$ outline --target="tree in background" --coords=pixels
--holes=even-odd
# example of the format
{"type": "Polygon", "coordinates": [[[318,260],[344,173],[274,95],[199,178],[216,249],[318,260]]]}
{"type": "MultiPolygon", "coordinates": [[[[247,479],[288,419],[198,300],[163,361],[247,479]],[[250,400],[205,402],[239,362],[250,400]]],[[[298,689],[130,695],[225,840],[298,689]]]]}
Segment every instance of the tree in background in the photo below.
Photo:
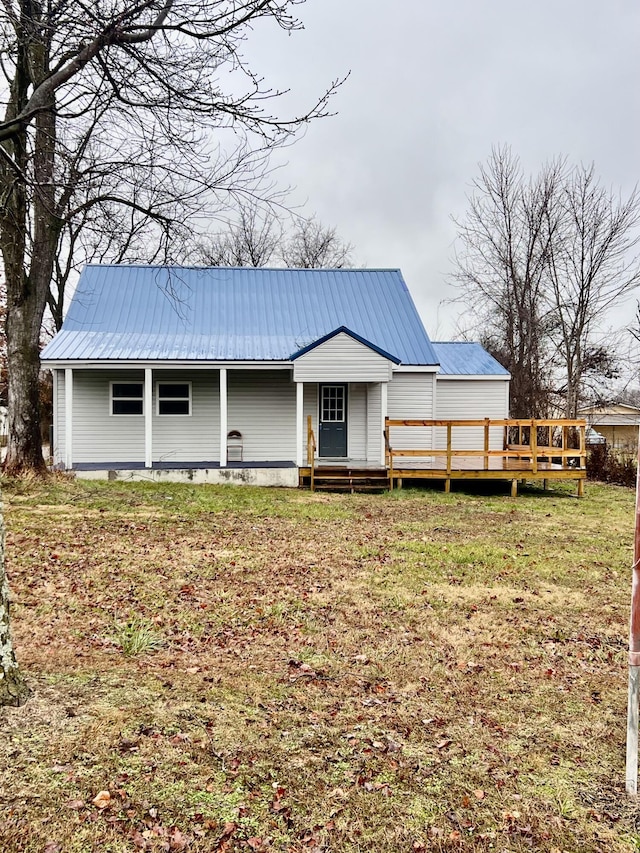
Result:
{"type": "Polygon", "coordinates": [[[553,220],[552,205],[564,165],[559,160],[547,166],[536,179],[526,179],[520,163],[508,148],[494,149],[486,165],[480,165],[480,176],[474,181],[467,214],[464,220],[456,221],[461,248],[457,256],[457,280],[462,287],[464,298],[473,312],[474,324],[485,346],[511,374],[511,414],[515,417],[541,417],[548,414],[552,373],[548,345],[549,328],[551,320],[544,295],[546,267],[553,220]]]}
{"type": "Polygon", "coordinates": [[[594,168],[571,167],[560,158],[543,167],[537,175],[526,178],[519,161],[508,148],[495,149],[473,185],[466,217],[457,223],[460,244],[456,275],[465,301],[473,312],[473,326],[487,347],[511,373],[511,414],[515,417],[541,417],[560,410],[567,417],[575,417],[588,387],[617,377],[616,351],[604,326],[607,311],[640,282],[640,260],[633,254],[639,238],[640,199],[634,190],[626,200],[605,190],[596,178],[594,168]]]}
{"type": "Polygon", "coordinates": [[[239,203],[236,216],[225,229],[200,241],[194,253],[201,263],[212,266],[262,267],[269,265],[296,268],[341,268],[351,266],[352,245],[342,241],[335,228],[323,226],[315,217],[307,218],[287,213],[280,198],[278,204],[264,204],[252,199],[239,203]]]}
{"type": "MultiPolygon", "coordinates": [[[[92,228],[95,236],[104,223],[106,233],[92,249],[110,254],[109,241],[124,220],[133,222],[128,233],[140,237],[142,225],[156,256],[169,257],[177,234],[192,232],[196,218],[215,205],[215,190],[255,191],[257,161],[313,118],[326,115],[334,84],[309,111],[287,120],[268,113],[265,103],[281,93],[265,89],[242,55],[242,42],[261,19],[268,19],[289,32],[301,26],[292,13],[297,0],[247,0],[232,4],[217,0],[144,0],[134,4],[118,0],[61,0],[55,4],[40,0],[5,0],[0,11],[4,114],[0,123],[0,243],[7,290],[6,322],[10,437],[4,469],[9,473],[45,470],[40,447],[38,387],[40,326],[48,299],[59,323],[66,274],[75,244],[92,228]],[[233,139],[233,148],[228,157],[224,147],[233,139]],[[54,276],[58,285],[56,293],[49,292],[54,276]],[[221,88],[224,71],[230,89],[221,88]],[[67,248],[67,260],[61,260],[61,246],[67,248]]],[[[132,244],[122,247],[122,256],[130,257],[136,250],[132,244]]]]}
{"type": "Polygon", "coordinates": [[[202,238],[195,249],[196,259],[201,263],[208,266],[249,267],[258,267],[267,266],[275,256],[282,239],[283,230],[282,225],[273,207],[260,203],[255,199],[251,199],[239,205],[236,218],[221,231],[202,238]]]}
{"type": "Polygon", "coordinates": [[[308,219],[296,219],[288,239],[283,242],[281,250],[281,257],[283,262],[287,267],[296,268],[321,268],[338,269],[352,267],[352,258],[353,246],[342,241],[335,228],[323,226],[314,216],[308,219]]]}
{"type": "Polygon", "coordinates": [[[603,188],[596,177],[594,167],[576,166],[565,175],[556,199],[555,230],[554,239],[550,241],[547,269],[550,302],[554,319],[552,335],[557,351],[563,385],[561,389],[566,417],[575,417],[580,406],[585,385],[591,377],[609,379],[617,377],[615,347],[609,339],[601,337],[600,321],[614,304],[637,286],[640,281],[640,265],[634,251],[639,239],[640,198],[635,190],[624,200],[603,188]]]}

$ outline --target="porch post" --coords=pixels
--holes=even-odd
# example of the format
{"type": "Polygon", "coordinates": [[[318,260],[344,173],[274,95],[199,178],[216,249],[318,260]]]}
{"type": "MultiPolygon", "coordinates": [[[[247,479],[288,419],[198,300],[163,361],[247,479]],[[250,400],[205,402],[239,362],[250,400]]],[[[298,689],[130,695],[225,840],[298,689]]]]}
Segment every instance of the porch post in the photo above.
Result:
{"type": "Polygon", "coordinates": [[[65,465],[65,469],[70,471],[73,467],[73,368],[65,368],[65,465]]]}
{"type": "MultiPolygon", "coordinates": [[[[58,384],[60,372],[57,368],[51,370],[53,380],[52,385],[52,396],[53,410],[52,427],[50,431],[50,438],[54,438],[50,442],[49,455],[55,468],[61,461],[58,456],[58,452],[59,442],[57,434],[60,422],[59,417],[59,411],[58,384]]],[[[3,433],[7,432],[7,422],[5,417],[3,420],[3,433]]]]}
{"type": "Polygon", "coordinates": [[[304,382],[296,382],[296,465],[301,468],[304,463],[304,413],[303,409],[304,395],[304,382]]]}
{"type": "Polygon", "coordinates": [[[227,467],[227,444],[228,422],[227,378],[227,368],[220,368],[220,375],[219,379],[220,389],[220,455],[219,463],[221,468],[227,467]]]}
{"type": "Polygon", "coordinates": [[[145,468],[152,469],[153,427],[153,397],[152,374],[152,368],[145,368],[144,393],[144,414],[145,436],[145,468]]]}
{"type": "Polygon", "coordinates": [[[380,439],[379,437],[381,450],[380,457],[381,466],[386,467],[386,452],[384,439],[385,421],[387,416],[388,400],[388,386],[387,382],[381,382],[381,414],[380,439]]]}

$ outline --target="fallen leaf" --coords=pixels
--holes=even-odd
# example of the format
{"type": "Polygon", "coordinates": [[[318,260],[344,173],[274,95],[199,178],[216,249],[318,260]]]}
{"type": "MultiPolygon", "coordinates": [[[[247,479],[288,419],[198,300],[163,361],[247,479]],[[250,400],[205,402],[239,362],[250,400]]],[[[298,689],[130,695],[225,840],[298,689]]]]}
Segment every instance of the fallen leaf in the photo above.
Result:
{"type": "Polygon", "coordinates": [[[169,844],[170,850],[181,851],[185,850],[189,843],[189,838],[180,831],[177,827],[173,827],[170,833],[169,840],[169,844]]]}
{"type": "Polygon", "coordinates": [[[109,806],[111,800],[111,796],[108,790],[104,790],[99,792],[93,800],[93,804],[99,809],[104,809],[109,806]]]}
{"type": "Polygon", "coordinates": [[[229,837],[234,834],[237,828],[237,823],[230,821],[232,822],[226,822],[223,828],[222,834],[222,838],[229,837]]]}

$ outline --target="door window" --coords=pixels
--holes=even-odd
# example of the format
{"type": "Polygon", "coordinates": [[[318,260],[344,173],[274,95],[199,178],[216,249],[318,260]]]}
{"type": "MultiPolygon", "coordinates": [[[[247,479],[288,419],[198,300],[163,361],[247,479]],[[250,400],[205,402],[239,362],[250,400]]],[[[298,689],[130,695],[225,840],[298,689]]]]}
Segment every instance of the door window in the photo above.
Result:
{"type": "Polygon", "coordinates": [[[341,385],[322,385],[321,418],[322,422],[345,422],[345,388],[341,385]]]}

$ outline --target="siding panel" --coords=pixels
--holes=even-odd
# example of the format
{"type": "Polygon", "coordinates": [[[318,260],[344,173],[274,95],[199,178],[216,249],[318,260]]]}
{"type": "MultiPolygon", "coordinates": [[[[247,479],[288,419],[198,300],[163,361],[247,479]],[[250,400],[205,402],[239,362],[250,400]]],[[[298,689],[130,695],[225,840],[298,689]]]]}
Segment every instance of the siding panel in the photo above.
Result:
{"type": "Polygon", "coordinates": [[[138,415],[114,416],[110,414],[110,381],[120,381],[125,382],[144,381],[144,370],[105,371],[76,370],[74,374],[73,415],[73,462],[144,462],[144,416],[138,415]]]}
{"type": "MultiPolygon", "coordinates": [[[[491,418],[502,419],[508,417],[505,387],[505,381],[477,380],[448,380],[444,379],[437,379],[437,417],[444,419],[464,419],[491,418]]],[[[482,449],[484,445],[484,431],[482,427],[476,428],[458,428],[453,430],[453,449],[482,449]]],[[[490,430],[490,449],[503,449],[503,428],[496,427],[490,430]]],[[[435,436],[436,448],[446,448],[446,429],[437,427],[435,436]]]]}
{"type": "Polygon", "coordinates": [[[348,387],[348,424],[347,428],[348,450],[348,455],[351,459],[360,460],[366,460],[367,412],[367,385],[354,383],[348,387]]]}
{"type": "Polygon", "coordinates": [[[294,380],[308,382],[363,382],[388,381],[391,377],[391,362],[373,350],[342,332],[296,359],[294,363],[294,380]]]}
{"type": "Polygon", "coordinates": [[[382,462],[383,437],[382,430],[382,415],[381,406],[382,402],[381,385],[378,383],[370,383],[367,387],[367,460],[374,462],[382,462]]]}
{"type": "Polygon", "coordinates": [[[54,435],[54,446],[52,453],[55,465],[63,465],[65,461],[65,410],[66,406],[65,395],[65,376],[63,370],[56,370],[54,373],[54,381],[56,384],[56,407],[53,413],[54,435]]]}
{"type": "Polygon", "coordinates": [[[296,396],[295,385],[291,380],[289,371],[236,371],[230,370],[228,374],[228,429],[241,431],[243,438],[243,461],[296,461],[296,396]]]}
{"type": "Polygon", "coordinates": [[[199,462],[219,460],[220,440],[219,374],[218,370],[194,371],[175,371],[153,370],[153,453],[152,458],[154,462],[170,461],[199,462]],[[184,382],[191,381],[191,415],[161,416],[157,414],[157,382],[184,382]]]}
{"type": "MultiPolygon", "coordinates": [[[[388,417],[394,419],[430,419],[434,418],[433,409],[433,373],[401,373],[395,372],[388,388],[388,417]]],[[[432,438],[433,428],[429,427],[422,428],[418,427],[405,428],[401,427],[394,427],[391,431],[390,442],[393,449],[430,449],[432,445],[432,438]]]]}

